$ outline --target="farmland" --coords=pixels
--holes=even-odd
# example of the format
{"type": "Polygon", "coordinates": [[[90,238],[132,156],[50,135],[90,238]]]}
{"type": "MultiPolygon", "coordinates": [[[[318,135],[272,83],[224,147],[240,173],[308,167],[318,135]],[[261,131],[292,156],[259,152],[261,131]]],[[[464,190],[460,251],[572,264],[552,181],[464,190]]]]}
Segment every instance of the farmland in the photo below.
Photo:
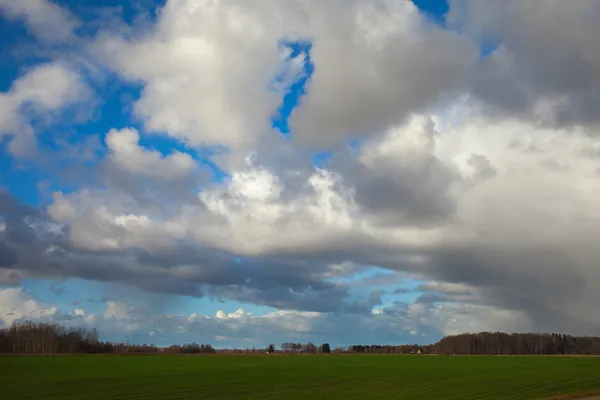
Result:
{"type": "Polygon", "coordinates": [[[537,399],[566,394],[600,391],[600,357],[512,357],[343,355],[335,356],[150,356],[66,356],[44,357],[0,357],[0,396],[3,400],[32,399],[308,399],[537,399]]]}

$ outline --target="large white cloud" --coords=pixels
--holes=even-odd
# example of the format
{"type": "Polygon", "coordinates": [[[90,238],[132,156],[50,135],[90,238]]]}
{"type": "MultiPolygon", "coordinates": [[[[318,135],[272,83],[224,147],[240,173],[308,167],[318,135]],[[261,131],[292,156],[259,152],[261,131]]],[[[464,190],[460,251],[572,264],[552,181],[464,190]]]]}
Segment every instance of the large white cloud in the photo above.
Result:
{"type": "Polygon", "coordinates": [[[469,41],[427,22],[411,2],[383,0],[371,3],[359,1],[346,2],[340,1],[310,3],[299,1],[244,2],[236,1],[168,1],[155,26],[138,35],[128,38],[106,33],[94,44],[94,51],[127,79],[145,84],[142,95],[135,105],[135,112],[144,120],[145,128],[185,140],[193,145],[224,145],[234,154],[233,160],[240,162],[240,151],[256,145],[270,135],[270,119],[282,101],[282,90],[301,76],[305,55],[300,54],[290,61],[290,51],[279,41],[294,40],[313,42],[311,54],[315,69],[308,85],[308,94],[291,118],[295,141],[317,147],[343,143],[346,138],[374,134],[402,121],[408,113],[428,106],[459,87],[476,58],[476,47],[469,41]],[[272,84],[277,75],[284,81],[272,84]]]}
{"type": "MultiPolygon", "coordinates": [[[[281,100],[282,93],[268,90],[271,82],[286,63],[287,52],[277,44],[284,34],[283,27],[289,21],[281,15],[285,10],[283,3],[245,2],[200,2],[186,0],[168,2],[161,12],[157,24],[144,36],[127,39],[107,33],[100,37],[94,46],[95,51],[107,60],[109,64],[125,77],[144,84],[143,96],[135,103],[135,113],[144,120],[146,129],[167,134],[186,141],[192,145],[228,146],[232,152],[255,145],[258,138],[270,132],[270,120],[281,100]]],[[[292,78],[298,73],[290,73],[292,78]]]]}

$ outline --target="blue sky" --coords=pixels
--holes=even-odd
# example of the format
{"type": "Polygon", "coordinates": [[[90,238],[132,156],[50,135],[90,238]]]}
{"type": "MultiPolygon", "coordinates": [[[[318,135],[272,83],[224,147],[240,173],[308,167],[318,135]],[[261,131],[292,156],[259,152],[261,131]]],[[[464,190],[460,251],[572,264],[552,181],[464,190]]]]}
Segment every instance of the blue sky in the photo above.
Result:
{"type": "MultiPolygon", "coordinates": [[[[582,259],[595,259],[594,247],[576,250],[561,235],[595,232],[585,223],[594,219],[596,161],[580,148],[596,148],[595,135],[582,135],[582,129],[595,132],[595,67],[587,38],[596,28],[585,20],[568,27],[554,4],[540,4],[542,19],[519,3],[479,10],[474,3],[453,2],[455,21],[445,23],[451,6],[445,1],[378,2],[315,2],[273,1],[268,8],[234,0],[222,1],[217,8],[194,1],[40,1],[29,7],[0,0],[0,322],[5,325],[27,318],[51,318],[67,323],[98,326],[104,339],[165,344],[201,340],[219,346],[266,346],[272,341],[329,341],[333,344],[431,342],[445,334],[471,330],[559,330],[573,325],[585,333],[597,327],[587,320],[595,294],[583,285],[597,277],[582,259]],[[552,304],[549,293],[571,299],[576,288],[584,293],[575,312],[552,304]],[[523,288],[523,281],[542,281],[537,290],[523,288]],[[581,195],[576,199],[565,194],[564,186],[581,195]],[[545,254],[561,251],[549,261],[545,254]]],[[[594,14],[578,3],[575,16],[594,14]]]]}

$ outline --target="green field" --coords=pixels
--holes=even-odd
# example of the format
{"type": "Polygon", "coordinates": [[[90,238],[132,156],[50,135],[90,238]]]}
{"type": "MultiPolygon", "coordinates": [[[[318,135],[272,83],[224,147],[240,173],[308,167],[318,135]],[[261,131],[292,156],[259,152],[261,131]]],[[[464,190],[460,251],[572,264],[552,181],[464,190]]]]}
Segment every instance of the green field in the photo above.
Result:
{"type": "Polygon", "coordinates": [[[44,357],[0,357],[0,400],[25,399],[297,399],[498,399],[538,399],[563,394],[600,390],[600,358],[582,357],[488,357],[343,355],[339,356],[70,356],[44,357]]]}

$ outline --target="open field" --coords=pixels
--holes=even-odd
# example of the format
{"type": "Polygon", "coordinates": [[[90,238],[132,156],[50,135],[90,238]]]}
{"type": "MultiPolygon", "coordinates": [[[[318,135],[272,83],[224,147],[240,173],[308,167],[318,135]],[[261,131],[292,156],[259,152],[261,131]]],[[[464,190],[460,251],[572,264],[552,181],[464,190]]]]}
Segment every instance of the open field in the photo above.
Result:
{"type": "Polygon", "coordinates": [[[600,357],[502,357],[344,355],[334,356],[118,356],[0,357],[0,398],[4,400],[29,399],[164,399],[455,399],[538,399],[567,394],[600,391],[600,357]]]}

